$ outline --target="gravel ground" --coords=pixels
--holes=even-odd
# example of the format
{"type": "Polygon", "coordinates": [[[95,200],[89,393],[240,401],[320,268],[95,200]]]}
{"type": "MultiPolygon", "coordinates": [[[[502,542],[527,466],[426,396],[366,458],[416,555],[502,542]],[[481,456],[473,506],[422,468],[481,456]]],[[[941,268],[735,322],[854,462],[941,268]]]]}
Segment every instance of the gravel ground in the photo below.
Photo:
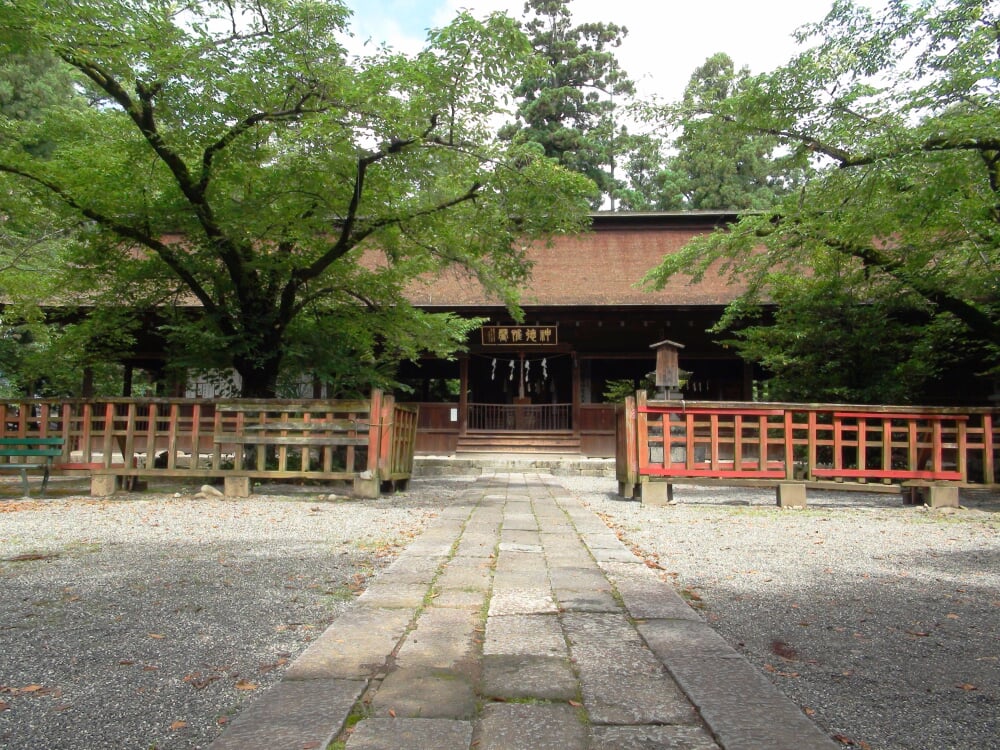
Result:
{"type": "Polygon", "coordinates": [[[824,729],[846,746],[879,750],[983,750],[1000,746],[1000,494],[962,491],[963,510],[946,512],[903,506],[898,495],[811,492],[806,510],[777,509],[773,491],[688,486],[675,488],[676,505],[657,508],[617,499],[614,481],[559,477],[565,486],[578,494],[687,597],[708,621],[824,729]]]}
{"type": "MultiPolygon", "coordinates": [[[[193,488],[178,494],[155,491],[100,500],[74,495],[72,488],[58,483],[44,502],[13,499],[15,484],[0,485],[0,748],[186,750],[206,746],[245,704],[279,679],[285,667],[337,616],[369,579],[463,487],[468,479],[429,478],[413,480],[409,491],[373,501],[331,500],[312,491],[274,488],[247,500],[195,499],[193,488]]],[[[779,510],[772,491],[679,487],[674,507],[653,508],[617,499],[613,479],[557,477],[578,495],[685,595],[722,634],[843,745],[874,750],[1000,749],[1000,495],[963,494],[964,510],[946,513],[902,506],[896,494],[812,493],[807,510],[779,510]]]]}
{"type": "Polygon", "coordinates": [[[204,747],[217,736],[245,703],[279,680],[286,666],[345,608],[366,583],[460,488],[453,480],[422,481],[418,490],[369,501],[337,500],[291,488],[273,488],[248,500],[195,499],[197,488],[158,490],[101,500],[72,494],[82,490],[54,481],[47,500],[14,500],[17,484],[0,484],[0,748],[59,750],[182,750],[204,747]]]}

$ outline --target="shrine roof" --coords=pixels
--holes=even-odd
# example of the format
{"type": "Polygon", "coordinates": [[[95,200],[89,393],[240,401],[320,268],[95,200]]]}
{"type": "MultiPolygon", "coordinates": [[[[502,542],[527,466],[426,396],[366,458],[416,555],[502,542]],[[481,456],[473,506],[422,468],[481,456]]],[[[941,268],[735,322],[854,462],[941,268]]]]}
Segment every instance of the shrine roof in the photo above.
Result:
{"type": "MultiPolygon", "coordinates": [[[[736,214],[715,212],[668,212],[664,213],[598,213],[593,215],[590,232],[556,237],[549,245],[537,244],[528,248],[528,254],[534,263],[531,279],[522,294],[522,306],[724,306],[743,290],[718,274],[708,273],[698,284],[683,275],[672,278],[662,290],[650,291],[637,285],[643,276],[660,263],[664,256],[677,252],[692,239],[736,221],[736,214]]],[[[496,305],[497,301],[489,299],[475,280],[457,273],[447,273],[432,281],[413,286],[407,294],[411,302],[423,307],[472,307],[496,305]]]]}

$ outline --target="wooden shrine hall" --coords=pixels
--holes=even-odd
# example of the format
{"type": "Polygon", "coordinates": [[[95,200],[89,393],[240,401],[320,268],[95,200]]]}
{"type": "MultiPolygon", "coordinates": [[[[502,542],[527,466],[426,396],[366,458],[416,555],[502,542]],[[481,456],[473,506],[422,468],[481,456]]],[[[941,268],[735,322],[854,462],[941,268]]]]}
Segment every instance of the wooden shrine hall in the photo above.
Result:
{"type": "Polygon", "coordinates": [[[439,454],[493,451],[562,453],[595,456],[614,456],[614,406],[605,396],[610,385],[625,380],[637,388],[654,370],[657,355],[651,346],[666,339],[682,344],[679,365],[686,375],[683,396],[700,400],[750,400],[754,373],[737,355],[716,343],[708,332],[738,291],[719,276],[707,276],[696,285],[678,276],[659,292],[641,288],[638,282],[668,254],[677,251],[693,238],[737,220],[734,213],[680,212],[672,213],[595,213],[590,233],[555,238],[552,244],[529,249],[534,266],[531,281],[522,296],[523,321],[513,321],[503,306],[487,300],[478,284],[457,274],[413,290],[410,301],[423,308],[488,319],[468,341],[468,352],[454,361],[428,359],[403,366],[399,379],[414,390],[397,398],[420,403],[417,452],[439,454]]]}

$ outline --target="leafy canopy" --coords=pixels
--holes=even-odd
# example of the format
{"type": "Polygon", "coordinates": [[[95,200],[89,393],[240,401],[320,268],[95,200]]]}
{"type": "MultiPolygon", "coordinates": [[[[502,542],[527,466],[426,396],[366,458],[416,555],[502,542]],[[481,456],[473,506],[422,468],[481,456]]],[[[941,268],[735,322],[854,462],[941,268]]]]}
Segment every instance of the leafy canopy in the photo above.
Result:
{"type": "Polygon", "coordinates": [[[350,12],[337,0],[21,0],[0,6],[0,55],[52,55],[78,81],[76,97],[48,104],[33,119],[0,119],[0,171],[4,189],[30,194],[33,202],[87,229],[68,264],[64,290],[122,315],[151,309],[164,319],[174,365],[236,368],[246,395],[272,395],[287,368],[307,370],[350,389],[390,378],[394,362],[429,350],[445,356],[458,348],[470,323],[415,310],[406,303],[405,288],[416,279],[457,268],[516,310],[517,292],[530,270],[522,249],[527,242],[584,225],[588,183],[521,145],[496,143],[490,121],[502,107],[506,83],[522,77],[533,61],[530,43],[511,20],[498,14],[481,21],[466,13],[429,34],[426,49],[410,57],[382,48],[350,60],[344,46],[350,12]],[[29,145],[52,144],[43,154],[29,145]]]}
{"type": "MultiPolygon", "coordinates": [[[[707,109],[713,127],[736,138],[752,135],[774,138],[800,165],[815,169],[799,190],[773,208],[746,216],[730,230],[699,239],[649,273],[647,281],[656,287],[678,272],[699,277],[711,269],[728,273],[749,287],[722,325],[740,326],[740,319],[768,295],[795,293],[798,302],[812,301],[813,314],[824,308],[823,280],[831,278],[831,268],[850,277],[850,298],[875,310],[891,295],[895,311],[904,303],[910,320],[925,320],[910,348],[914,355],[931,352],[933,363],[961,353],[977,361],[979,373],[996,372],[1000,362],[1000,18],[996,4],[974,0],[922,1],[912,5],[896,0],[879,16],[846,0],[839,0],[822,22],[803,28],[798,37],[806,49],[772,73],[748,78],[729,96],[707,109]]],[[[814,314],[814,324],[799,334],[820,340],[829,328],[837,334],[829,346],[850,347],[867,334],[845,322],[814,314]]],[[[754,334],[754,345],[745,351],[773,363],[780,359],[783,338],[764,350],[762,338],[754,334]]]]}

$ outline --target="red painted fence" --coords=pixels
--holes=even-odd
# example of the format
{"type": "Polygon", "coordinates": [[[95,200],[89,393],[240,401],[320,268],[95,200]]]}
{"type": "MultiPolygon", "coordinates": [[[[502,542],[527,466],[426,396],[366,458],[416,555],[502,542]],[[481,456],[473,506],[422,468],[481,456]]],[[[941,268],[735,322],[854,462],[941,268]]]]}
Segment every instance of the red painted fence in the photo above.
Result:
{"type": "Polygon", "coordinates": [[[915,407],[668,401],[648,401],[641,392],[618,409],[617,472],[619,483],[632,487],[647,477],[675,478],[754,479],[781,481],[881,481],[886,483],[913,480],[962,483],[968,485],[997,485],[1000,481],[1000,410],[915,407]]]}

